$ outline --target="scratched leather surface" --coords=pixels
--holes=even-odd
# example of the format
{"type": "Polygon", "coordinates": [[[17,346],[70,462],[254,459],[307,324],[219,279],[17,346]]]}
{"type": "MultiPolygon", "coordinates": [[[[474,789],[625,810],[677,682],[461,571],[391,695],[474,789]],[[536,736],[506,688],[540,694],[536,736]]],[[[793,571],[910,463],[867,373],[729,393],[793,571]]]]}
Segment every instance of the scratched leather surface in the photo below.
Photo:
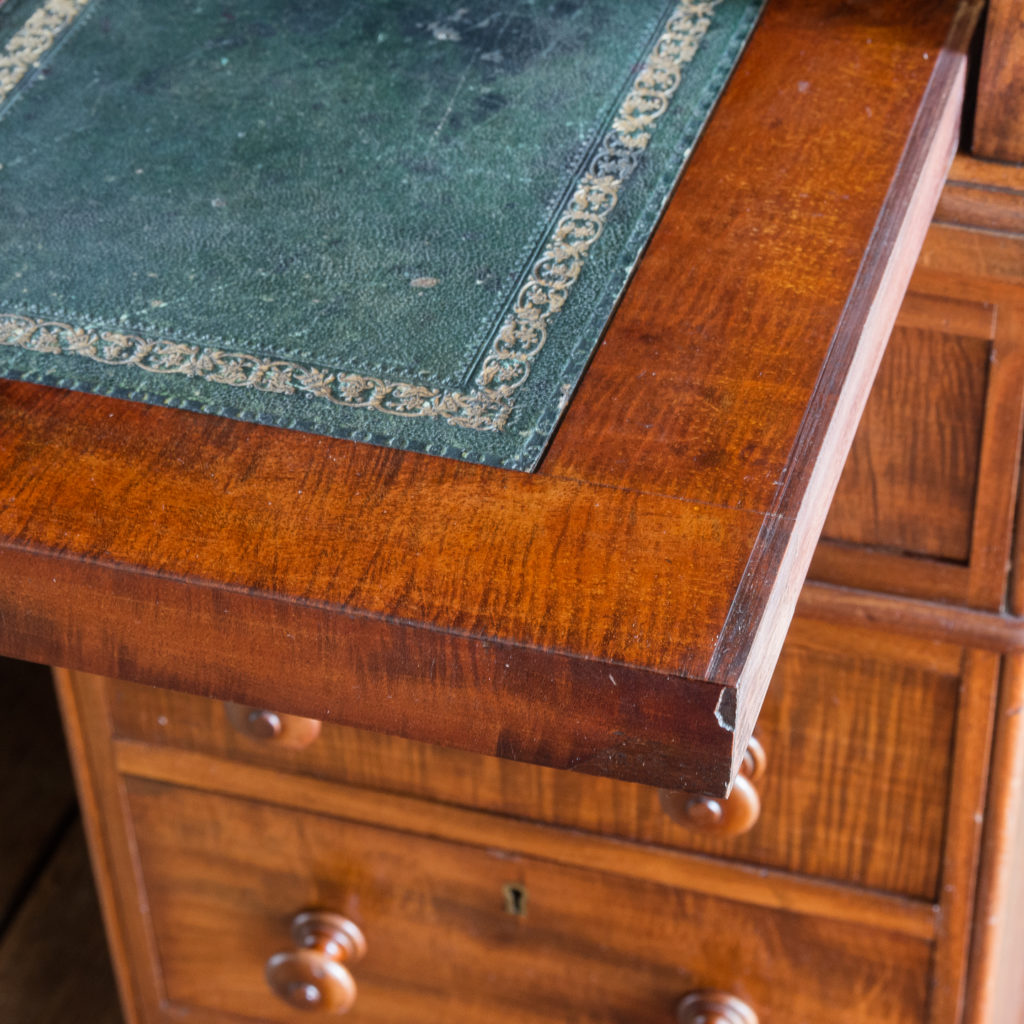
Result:
{"type": "MultiPolygon", "coordinates": [[[[755,18],[758,2],[723,0],[634,166],[617,186],[617,199],[568,286],[542,304],[543,344],[485,379],[481,375],[511,318],[524,329],[521,289],[557,236],[559,222],[615,123],[644,63],[680,5],[659,0],[464,0],[449,5],[432,0],[194,0],[176,5],[137,0],[88,0],[34,69],[9,90],[0,112],[0,374],[517,468],[535,465],[616,301],[755,18]]],[[[9,48],[38,4],[14,0],[0,7],[0,44],[9,48]]]]}

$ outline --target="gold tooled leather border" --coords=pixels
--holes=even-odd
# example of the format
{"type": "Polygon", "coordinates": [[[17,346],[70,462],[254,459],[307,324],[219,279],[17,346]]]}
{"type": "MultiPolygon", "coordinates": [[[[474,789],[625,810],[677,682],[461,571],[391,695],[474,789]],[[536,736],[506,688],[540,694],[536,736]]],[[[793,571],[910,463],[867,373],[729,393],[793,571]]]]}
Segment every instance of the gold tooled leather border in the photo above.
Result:
{"type": "Polygon", "coordinates": [[[0,103],[2,103],[28,73],[35,69],[57,40],[87,5],[91,0],[47,0],[10,39],[0,55],[0,103]]]}
{"type": "MultiPolygon", "coordinates": [[[[40,353],[81,357],[108,365],[131,366],[151,373],[182,374],[213,383],[286,395],[310,396],[341,406],[373,410],[397,416],[439,418],[468,429],[502,430],[512,410],[516,391],[527,381],[533,362],[547,340],[548,322],[563,307],[586,262],[587,253],[601,235],[621,189],[650,140],[655,121],[665,112],[682,79],[682,68],[692,60],[721,0],[680,0],[648,54],[595,157],[566,204],[540,256],[518,294],[511,313],[498,330],[476,376],[474,390],[465,393],[292,362],[186,343],[83,327],[28,315],[0,314],[0,344],[40,353]]],[[[11,39],[0,59],[0,103],[41,59],[90,0],[47,0],[11,39]]]]}

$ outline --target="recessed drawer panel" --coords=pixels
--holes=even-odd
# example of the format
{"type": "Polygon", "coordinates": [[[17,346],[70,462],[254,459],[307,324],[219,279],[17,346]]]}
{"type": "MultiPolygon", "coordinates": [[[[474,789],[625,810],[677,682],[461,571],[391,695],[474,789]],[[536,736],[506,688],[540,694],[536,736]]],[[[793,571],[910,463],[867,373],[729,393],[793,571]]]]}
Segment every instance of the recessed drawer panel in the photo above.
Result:
{"type": "Polygon", "coordinates": [[[993,308],[984,304],[909,295],[900,318],[891,337],[835,495],[823,535],[827,539],[910,555],[966,564],[969,559],[995,316],[993,308]]]}
{"type": "MultiPolygon", "coordinates": [[[[761,908],[483,848],[462,845],[129,778],[128,793],[169,1015],[202,1022],[228,1015],[276,1024],[317,1018],[291,1009],[269,990],[264,970],[275,953],[290,957],[296,916],[312,909],[342,916],[365,937],[365,954],[349,968],[357,990],[350,1020],[381,1023],[414,1020],[423,1024],[535,1024],[570,1021],[580,1024],[673,1024],[679,999],[694,990],[723,989],[756,1011],[762,1024],[828,1020],[832,1024],[919,1022],[924,1018],[929,943],[848,923],[761,908]]],[[[316,1002],[316,985],[300,974],[295,995],[316,1002]]]]}
{"type": "Polygon", "coordinates": [[[122,737],[199,750],[242,761],[654,844],[699,851],[929,899],[936,894],[962,655],[960,648],[867,631],[798,621],[792,630],[757,729],[765,754],[763,770],[752,784],[758,808],[743,834],[723,834],[712,802],[683,800],[684,826],[667,816],[659,791],[645,787],[480,756],[333,725],[309,728],[309,723],[231,709],[204,699],[128,684],[113,684],[110,695],[115,732],[122,737]]]}
{"type": "MultiPolygon", "coordinates": [[[[977,266],[978,277],[967,295],[959,276],[929,278],[929,271],[954,263],[964,234],[933,229],[926,242],[919,271],[905,299],[844,468],[808,576],[836,584],[997,610],[1003,605],[1020,450],[1024,364],[1013,302],[977,266]]],[[[967,247],[978,262],[985,247],[967,247]]]]}

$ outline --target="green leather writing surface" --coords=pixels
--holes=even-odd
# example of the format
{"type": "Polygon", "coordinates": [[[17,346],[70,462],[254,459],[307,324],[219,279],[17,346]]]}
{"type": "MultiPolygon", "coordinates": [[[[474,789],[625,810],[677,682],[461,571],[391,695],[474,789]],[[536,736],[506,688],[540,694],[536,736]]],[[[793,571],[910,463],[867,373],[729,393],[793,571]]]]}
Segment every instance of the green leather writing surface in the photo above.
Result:
{"type": "Polygon", "coordinates": [[[761,0],[553,0],[468,0],[447,6],[432,0],[187,0],[172,5],[144,0],[7,0],[0,16],[0,375],[523,469],[535,466],[754,22],[761,0]]]}

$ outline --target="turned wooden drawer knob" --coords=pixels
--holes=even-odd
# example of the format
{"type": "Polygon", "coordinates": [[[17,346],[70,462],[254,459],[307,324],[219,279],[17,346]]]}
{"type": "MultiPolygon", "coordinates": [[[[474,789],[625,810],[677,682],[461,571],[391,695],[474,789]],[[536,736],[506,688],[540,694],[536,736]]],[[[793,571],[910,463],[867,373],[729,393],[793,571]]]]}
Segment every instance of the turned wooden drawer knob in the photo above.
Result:
{"type": "Polygon", "coordinates": [[[227,720],[236,731],[249,738],[287,748],[300,749],[309,745],[320,735],[321,722],[316,719],[279,713],[266,709],[250,707],[238,704],[228,703],[224,705],[227,720]]]}
{"type": "Polygon", "coordinates": [[[718,798],[692,794],[681,791],[661,790],[659,796],[662,809],[676,823],[701,833],[725,836],[737,836],[749,831],[756,823],[761,813],[761,803],[756,784],[765,773],[766,759],[763,747],[755,737],[750,739],[743,764],[728,798],[718,798]]]}
{"type": "Polygon", "coordinates": [[[293,920],[291,930],[295,948],[277,953],[268,960],[265,971],[267,980],[274,993],[294,1008],[342,1014],[353,1008],[356,996],[356,983],[346,965],[358,962],[366,953],[366,939],[356,924],[344,916],[326,911],[311,911],[298,914],[293,920]]]}
{"type": "Polygon", "coordinates": [[[758,1024],[758,1017],[749,1006],[731,994],[711,990],[691,992],[684,997],[677,1008],[677,1024],[758,1024]]]}

